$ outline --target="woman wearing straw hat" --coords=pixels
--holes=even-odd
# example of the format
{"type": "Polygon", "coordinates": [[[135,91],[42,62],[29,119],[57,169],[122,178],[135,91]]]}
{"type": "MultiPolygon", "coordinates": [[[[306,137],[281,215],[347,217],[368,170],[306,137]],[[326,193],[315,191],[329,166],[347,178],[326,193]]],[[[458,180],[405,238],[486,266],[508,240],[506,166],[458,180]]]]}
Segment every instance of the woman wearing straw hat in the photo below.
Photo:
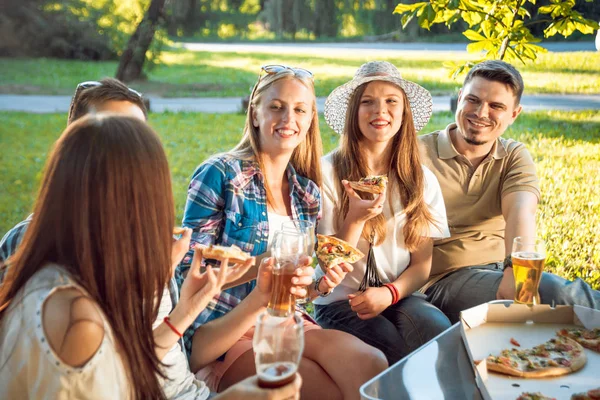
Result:
{"type": "Polygon", "coordinates": [[[443,198],[439,185],[431,171],[421,165],[416,132],[425,126],[432,113],[432,98],[428,91],[415,83],[402,79],[397,68],[388,62],[374,61],[362,65],[351,81],[335,89],[326,100],[325,120],[341,137],[340,146],[322,159],[323,186],[323,217],[318,227],[319,233],[334,235],[356,246],[368,256],[355,264],[353,270],[347,272],[337,269],[337,279],[330,279],[331,272],[322,278],[333,291],[322,293],[315,303],[317,321],[324,327],[343,330],[353,334],[384,352],[391,365],[450,326],[450,322],[443,313],[415,293],[427,281],[431,267],[432,239],[449,237],[443,198]],[[354,191],[347,183],[371,175],[386,175],[389,182],[386,192],[375,196],[354,191]]]}

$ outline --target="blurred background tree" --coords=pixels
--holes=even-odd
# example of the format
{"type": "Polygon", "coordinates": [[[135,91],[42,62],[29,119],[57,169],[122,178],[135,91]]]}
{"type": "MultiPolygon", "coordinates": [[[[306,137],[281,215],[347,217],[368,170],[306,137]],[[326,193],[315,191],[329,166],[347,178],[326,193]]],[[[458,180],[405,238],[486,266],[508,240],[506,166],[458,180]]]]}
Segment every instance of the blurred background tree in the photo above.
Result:
{"type": "MultiPolygon", "coordinates": [[[[486,52],[490,55],[510,57],[522,50],[524,59],[540,50],[534,45],[539,37],[552,38],[551,32],[564,34],[571,39],[580,39],[596,26],[594,21],[600,20],[600,1],[588,2],[579,0],[515,0],[405,0],[397,6],[398,0],[0,0],[0,56],[49,57],[88,60],[119,59],[136,68],[119,68],[119,76],[127,80],[144,78],[143,70],[152,68],[169,40],[212,41],[234,40],[325,41],[363,40],[368,41],[465,41],[464,31],[473,42],[468,49],[486,52]],[[155,31],[148,46],[149,35],[142,35],[142,27],[147,34],[155,31]],[[503,34],[510,36],[502,51],[503,34]],[[142,36],[146,38],[144,46],[140,41],[142,36]]],[[[454,72],[459,71],[462,66],[453,66],[454,72]]]]}
{"type": "Polygon", "coordinates": [[[146,57],[154,38],[157,29],[162,18],[166,0],[151,0],[146,13],[129,39],[127,45],[120,58],[116,74],[116,78],[124,82],[129,82],[141,78],[146,57]]]}

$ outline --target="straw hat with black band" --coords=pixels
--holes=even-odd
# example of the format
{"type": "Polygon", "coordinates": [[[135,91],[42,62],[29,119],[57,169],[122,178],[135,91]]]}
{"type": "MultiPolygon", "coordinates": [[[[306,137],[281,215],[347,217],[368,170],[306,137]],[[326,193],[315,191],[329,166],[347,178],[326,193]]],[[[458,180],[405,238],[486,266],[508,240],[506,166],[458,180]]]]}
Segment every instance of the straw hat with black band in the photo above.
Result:
{"type": "Polygon", "coordinates": [[[341,134],[344,132],[344,127],[346,120],[346,114],[349,102],[356,88],[363,84],[374,81],[384,81],[392,83],[401,88],[405,93],[408,99],[413,116],[414,125],[417,132],[425,126],[431,117],[433,108],[433,103],[431,94],[423,87],[413,82],[403,79],[399,71],[393,64],[383,61],[372,61],[362,65],[357,71],[353,79],[333,90],[326,100],[324,113],[325,119],[328,124],[336,133],[341,134]]]}

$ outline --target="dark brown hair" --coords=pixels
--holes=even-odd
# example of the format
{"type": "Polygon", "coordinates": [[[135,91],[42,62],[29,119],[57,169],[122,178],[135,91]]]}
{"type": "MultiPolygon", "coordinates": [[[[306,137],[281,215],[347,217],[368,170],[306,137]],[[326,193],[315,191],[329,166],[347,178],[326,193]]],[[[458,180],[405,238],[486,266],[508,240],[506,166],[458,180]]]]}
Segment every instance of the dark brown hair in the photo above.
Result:
{"type": "Polygon", "coordinates": [[[470,81],[476,77],[481,77],[487,80],[502,83],[510,87],[516,99],[516,105],[519,105],[524,89],[524,85],[522,77],[518,70],[510,64],[500,60],[487,60],[477,64],[470,69],[463,83],[463,87],[467,85],[470,81]]]}
{"type": "MultiPolygon", "coordinates": [[[[421,163],[418,141],[409,102],[404,91],[399,87],[402,94],[404,106],[401,127],[389,145],[391,151],[390,162],[388,166],[389,182],[388,191],[396,191],[391,196],[399,195],[406,215],[406,223],[403,229],[405,245],[409,251],[415,250],[423,239],[423,233],[434,220],[424,200],[424,174],[421,163]]],[[[341,211],[341,216],[337,224],[347,215],[349,208],[349,199],[341,183],[342,178],[354,182],[368,175],[367,164],[360,149],[360,142],[363,136],[359,127],[358,114],[361,98],[368,84],[366,83],[358,87],[354,92],[349,102],[344,131],[342,135],[340,147],[333,153],[333,160],[334,170],[337,176],[336,182],[337,190],[340,195],[340,203],[338,207],[341,211]]],[[[375,245],[381,244],[386,236],[386,221],[384,216],[381,214],[366,223],[361,236],[369,241],[371,233],[375,234],[375,245]]]]}
{"type": "Polygon", "coordinates": [[[11,301],[33,276],[48,264],[60,265],[83,287],[102,310],[110,325],[130,383],[133,399],[164,398],[158,379],[161,363],[156,356],[152,325],[157,316],[161,296],[170,276],[171,232],[174,222],[174,211],[170,175],[166,156],[158,136],[147,124],[135,118],[120,116],[89,116],[80,119],[68,127],[55,144],[47,163],[34,209],[35,215],[8,269],[4,284],[0,288],[0,320],[11,301]]]}
{"type": "Polygon", "coordinates": [[[74,95],[72,108],[70,110],[67,123],[70,124],[76,120],[89,113],[93,107],[97,106],[109,101],[127,101],[132,103],[139,107],[143,112],[147,119],[147,109],[141,95],[137,92],[131,89],[119,80],[112,78],[104,78],[98,82],[100,85],[91,86],[86,88],[78,87],[74,95]]]}

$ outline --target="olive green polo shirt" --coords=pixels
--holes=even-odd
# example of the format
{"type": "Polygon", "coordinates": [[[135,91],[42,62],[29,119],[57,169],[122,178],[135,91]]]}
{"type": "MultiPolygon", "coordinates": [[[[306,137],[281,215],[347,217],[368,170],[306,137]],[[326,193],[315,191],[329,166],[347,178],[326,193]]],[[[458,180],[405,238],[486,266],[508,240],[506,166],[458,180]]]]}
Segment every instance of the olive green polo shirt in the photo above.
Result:
{"type": "Polygon", "coordinates": [[[498,138],[487,156],[475,169],[465,156],[459,154],[452,143],[449,133],[457,124],[451,124],[444,130],[421,136],[423,162],[436,176],[440,184],[445,202],[451,237],[434,241],[432,269],[428,286],[453,270],[463,267],[487,264],[503,260],[505,256],[505,246],[504,241],[505,223],[501,206],[503,197],[509,193],[520,191],[533,192],[540,199],[539,185],[534,163],[530,154],[522,143],[510,139],[498,138]]]}

